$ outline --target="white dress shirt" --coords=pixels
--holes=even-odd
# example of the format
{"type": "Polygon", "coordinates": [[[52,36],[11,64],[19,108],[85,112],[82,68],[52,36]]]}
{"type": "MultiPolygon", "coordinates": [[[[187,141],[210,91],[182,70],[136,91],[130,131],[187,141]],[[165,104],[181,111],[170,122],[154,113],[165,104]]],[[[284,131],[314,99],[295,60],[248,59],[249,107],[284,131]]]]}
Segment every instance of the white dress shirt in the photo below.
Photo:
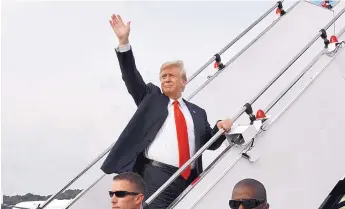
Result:
{"type": "MultiPolygon", "coordinates": [[[[177,137],[175,120],[174,113],[174,106],[173,104],[174,100],[170,99],[168,106],[168,115],[160,130],[158,132],[154,140],[145,151],[145,156],[150,159],[170,165],[177,167],[179,167],[179,157],[178,142],[177,137]]],[[[195,151],[195,146],[194,125],[193,120],[188,108],[181,98],[178,100],[180,108],[185,118],[187,126],[188,138],[190,154],[190,158],[194,155],[195,151]]]]}
{"type": "MultiPolygon", "coordinates": [[[[149,159],[164,163],[172,166],[179,167],[179,157],[178,144],[174,114],[174,106],[173,104],[174,100],[170,99],[168,106],[168,115],[160,130],[158,132],[155,138],[149,146],[145,150],[144,155],[149,159]]],[[[195,144],[194,125],[192,117],[190,112],[184,101],[180,97],[178,100],[180,108],[185,118],[187,125],[188,139],[189,143],[190,157],[192,157],[195,153],[195,144]]],[[[126,52],[132,47],[128,44],[116,48],[116,51],[121,52],[126,52]]],[[[194,162],[191,166],[194,167],[194,162]]]]}

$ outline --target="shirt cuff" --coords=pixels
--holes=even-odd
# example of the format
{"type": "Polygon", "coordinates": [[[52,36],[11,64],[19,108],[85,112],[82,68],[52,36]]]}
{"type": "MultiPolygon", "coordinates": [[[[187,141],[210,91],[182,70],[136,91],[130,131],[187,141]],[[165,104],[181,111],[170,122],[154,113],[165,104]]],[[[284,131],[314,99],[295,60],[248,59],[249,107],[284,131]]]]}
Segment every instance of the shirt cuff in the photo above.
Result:
{"type": "Polygon", "coordinates": [[[116,48],[115,47],[116,52],[120,52],[120,53],[129,51],[131,48],[130,44],[129,43],[124,45],[123,45],[116,48]]]}

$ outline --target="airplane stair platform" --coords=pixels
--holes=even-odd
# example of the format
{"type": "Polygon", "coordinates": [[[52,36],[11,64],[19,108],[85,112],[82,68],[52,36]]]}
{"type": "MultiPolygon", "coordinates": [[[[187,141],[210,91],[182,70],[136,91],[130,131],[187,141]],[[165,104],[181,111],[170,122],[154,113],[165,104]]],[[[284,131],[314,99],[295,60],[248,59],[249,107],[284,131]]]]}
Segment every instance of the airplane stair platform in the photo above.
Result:
{"type": "MultiPolygon", "coordinates": [[[[343,155],[343,147],[345,147],[345,129],[340,126],[345,123],[345,109],[341,107],[345,100],[345,45],[332,55],[327,53],[322,35],[326,41],[335,33],[340,41],[345,39],[345,1],[341,0],[332,10],[318,6],[306,1],[298,1],[286,10],[286,14],[278,18],[232,58],[224,63],[224,67],[195,89],[187,89],[186,99],[203,107],[208,114],[208,118],[211,123],[219,119],[232,118],[235,126],[245,127],[256,132],[244,137],[242,143],[230,137],[217,151],[205,151],[210,144],[223,133],[222,129],[203,147],[153,195],[147,200],[148,204],[190,163],[202,154],[205,170],[194,184],[189,186],[172,204],[170,208],[182,209],[193,208],[201,209],[212,208],[222,209],[229,208],[228,202],[234,185],[243,178],[254,178],[262,182],[266,187],[271,208],[288,208],[295,207],[307,209],[318,208],[339,179],[345,174],[343,155]],[[268,116],[267,120],[254,120],[254,125],[250,125],[250,120],[247,113],[252,107],[254,115],[260,108],[268,116]]],[[[111,203],[107,192],[110,188],[113,175],[102,174],[93,184],[88,186],[65,208],[80,209],[109,208],[111,203]]],[[[91,169],[98,169],[110,147],[62,189],[48,199],[40,208],[45,208],[54,198],[91,169]]],[[[206,64],[211,64],[217,57],[215,56],[198,71],[202,71],[206,64]]],[[[279,2],[266,13],[273,13],[279,2]]],[[[232,42],[218,55],[231,48],[232,42]]],[[[198,72],[191,77],[198,76],[198,72]]]]}

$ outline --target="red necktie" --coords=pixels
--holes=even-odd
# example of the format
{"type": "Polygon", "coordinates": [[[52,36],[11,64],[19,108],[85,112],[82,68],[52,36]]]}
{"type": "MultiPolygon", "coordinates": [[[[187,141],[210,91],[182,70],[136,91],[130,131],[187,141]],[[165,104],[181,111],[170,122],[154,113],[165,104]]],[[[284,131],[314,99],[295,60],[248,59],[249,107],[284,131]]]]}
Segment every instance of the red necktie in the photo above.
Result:
{"type": "MultiPolygon", "coordinates": [[[[179,165],[180,167],[186,162],[190,159],[189,144],[188,139],[188,135],[186,122],[183,114],[179,107],[179,105],[178,101],[173,101],[174,107],[174,113],[176,128],[178,144],[179,154],[179,165]]],[[[186,179],[190,176],[191,170],[191,166],[188,166],[182,173],[181,175],[186,179]]]]}

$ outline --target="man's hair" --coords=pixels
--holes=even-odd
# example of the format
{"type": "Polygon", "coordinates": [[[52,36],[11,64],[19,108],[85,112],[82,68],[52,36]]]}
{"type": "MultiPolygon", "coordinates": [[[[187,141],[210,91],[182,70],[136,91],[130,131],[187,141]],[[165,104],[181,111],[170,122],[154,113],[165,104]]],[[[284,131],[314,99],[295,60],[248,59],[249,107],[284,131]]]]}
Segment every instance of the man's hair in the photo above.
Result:
{"type": "Polygon", "coordinates": [[[183,61],[179,60],[175,60],[177,61],[170,61],[162,64],[160,68],[160,72],[162,72],[162,70],[173,67],[176,67],[180,69],[180,73],[182,78],[187,81],[187,79],[186,72],[184,68],[184,64],[183,61]]]}
{"type": "Polygon", "coordinates": [[[267,201],[267,197],[266,190],[263,184],[260,182],[254,179],[247,178],[240,181],[235,185],[234,189],[240,187],[248,187],[252,188],[254,192],[254,196],[253,198],[257,199],[261,199],[267,201]]]}
{"type": "Polygon", "coordinates": [[[144,181],[141,176],[135,173],[131,172],[125,172],[120,174],[119,174],[113,177],[113,181],[120,180],[124,180],[128,181],[135,186],[136,191],[134,192],[138,192],[144,194],[145,194],[146,190],[146,185],[144,181]]]}

